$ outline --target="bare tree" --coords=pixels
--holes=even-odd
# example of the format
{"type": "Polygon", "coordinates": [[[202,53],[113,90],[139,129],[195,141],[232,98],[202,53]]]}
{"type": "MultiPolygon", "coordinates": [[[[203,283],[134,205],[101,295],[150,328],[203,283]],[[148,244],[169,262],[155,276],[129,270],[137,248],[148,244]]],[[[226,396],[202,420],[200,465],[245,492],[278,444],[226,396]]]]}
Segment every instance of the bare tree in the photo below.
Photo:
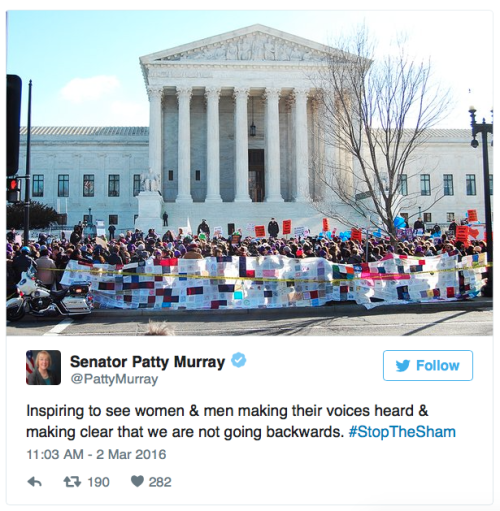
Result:
{"type": "MultiPolygon", "coordinates": [[[[312,203],[316,210],[349,226],[373,225],[394,237],[396,233],[394,220],[402,209],[414,208],[417,202],[417,194],[405,194],[404,188],[410,179],[422,171],[418,166],[419,154],[415,152],[428,138],[428,130],[447,115],[451,101],[449,91],[432,84],[431,62],[415,62],[405,51],[405,41],[401,38],[397,43],[398,52],[377,60],[373,58],[375,46],[366,28],[362,27],[351,37],[343,38],[330,53],[323,72],[311,78],[317,91],[319,132],[324,134],[324,148],[333,156],[329,158],[316,154],[312,165],[316,180],[325,190],[322,199],[312,203]]],[[[442,187],[427,199],[424,211],[442,197],[442,187]]]]}

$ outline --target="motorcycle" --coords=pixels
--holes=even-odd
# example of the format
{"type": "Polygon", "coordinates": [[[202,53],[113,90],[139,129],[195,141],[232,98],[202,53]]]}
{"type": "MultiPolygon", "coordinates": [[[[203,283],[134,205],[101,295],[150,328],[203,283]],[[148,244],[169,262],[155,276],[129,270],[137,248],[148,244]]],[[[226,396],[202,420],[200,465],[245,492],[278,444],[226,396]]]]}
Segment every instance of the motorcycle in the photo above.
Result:
{"type": "Polygon", "coordinates": [[[60,290],[51,290],[44,287],[41,281],[37,280],[35,275],[36,269],[32,266],[27,271],[22,273],[20,282],[17,285],[17,290],[18,296],[7,300],[7,319],[10,321],[17,321],[22,319],[26,313],[41,317],[49,317],[61,315],[80,319],[91,313],[92,303],[92,299],[89,293],[90,285],[86,283],[74,283],[66,289],[60,290]]]}

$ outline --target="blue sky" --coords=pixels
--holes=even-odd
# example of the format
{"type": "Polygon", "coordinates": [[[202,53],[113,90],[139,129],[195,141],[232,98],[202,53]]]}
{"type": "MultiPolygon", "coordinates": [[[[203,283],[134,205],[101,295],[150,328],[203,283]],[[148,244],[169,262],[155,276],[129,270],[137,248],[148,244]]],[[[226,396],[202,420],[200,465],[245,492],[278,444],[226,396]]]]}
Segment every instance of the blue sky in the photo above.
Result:
{"type": "MultiPolygon", "coordinates": [[[[389,50],[389,42],[401,31],[409,36],[409,49],[419,58],[431,58],[437,81],[451,88],[456,102],[454,112],[440,126],[466,129],[469,125],[468,107],[472,102],[478,110],[478,115],[488,117],[493,101],[493,13],[489,11],[467,10],[390,10],[401,3],[389,2],[386,9],[377,11],[360,9],[366,2],[357,3],[358,11],[322,10],[263,10],[259,11],[199,10],[180,11],[158,10],[29,10],[29,2],[8,0],[12,5],[7,12],[7,34],[6,62],[7,72],[21,76],[24,86],[22,125],[26,124],[27,85],[29,80],[33,81],[32,126],[148,126],[148,102],[138,57],[257,23],[259,23],[327,45],[364,21],[377,37],[381,54],[389,50]],[[481,34],[481,47],[471,43],[472,33],[481,34]]],[[[67,8],[68,3],[53,2],[54,8],[67,8]]],[[[457,9],[471,4],[458,1],[452,4],[457,9]]],[[[84,7],[95,9],[96,2],[90,2],[84,7]]],[[[336,2],[324,2],[332,7],[336,2]]],[[[321,0],[314,5],[322,6],[321,0]]]]}

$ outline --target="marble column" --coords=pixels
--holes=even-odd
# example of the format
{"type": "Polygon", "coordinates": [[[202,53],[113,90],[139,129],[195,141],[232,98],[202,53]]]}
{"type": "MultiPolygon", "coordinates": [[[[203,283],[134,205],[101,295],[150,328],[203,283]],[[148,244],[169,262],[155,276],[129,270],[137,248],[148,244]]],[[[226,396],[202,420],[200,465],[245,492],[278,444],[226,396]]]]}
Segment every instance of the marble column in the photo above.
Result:
{"type": "Polygon", "coordinates": [[[280,190],[280,140],[279,117],[279,105],[280,89],[274,88],[266,88],[264,96],[266,100],[266,115],[265,134],[266,174],[265,193],[266,193],[265,202],[284,202],[280,190]]]}
{"type": "Polygon", "coordinates": [[[307,118],[307,103],[308,89],[294,89],[295,105],[295,156],[296,178],[296,193],[294,198],[295,202],[307,202],[309,198],[309,158],[308,141],[307,118]]]}
{"type": "Polygon", "coordinates": [[[220,88],[216,87],[207,87],[205,94],[207,102],[207,192],[205,202],[222,202],[220,194],[220,157],[219,134],[219,106],[220,88]]]}
{"type": "Polygon", "coordinates": [[[235,107],[235,197],[234,202],[252,202],[249,195],[248,178],[248,123],[247,106],[249,89],[237,87],[234,89],[235,107]]]}
{"type": "Polygon", "coordinates": [[[147,89],[150,105],[149,147],[149,168],[151,169],[151,173],[157,176],[158,182],[158,190],[162,192],[162,127],[162,107],[163,87],[148,87],[147,89]]]}
{"type": "Polygon", "coordinates": [[[182,202],[187,203],[192,202],[192,198],[190,190],[191,182],[190,141],[191,137],[190,128],[190,101],[192,94],[192,87],[177,87],[177,94],[179,106],[178,113],[178,194],[175,202],[182,202]]]}

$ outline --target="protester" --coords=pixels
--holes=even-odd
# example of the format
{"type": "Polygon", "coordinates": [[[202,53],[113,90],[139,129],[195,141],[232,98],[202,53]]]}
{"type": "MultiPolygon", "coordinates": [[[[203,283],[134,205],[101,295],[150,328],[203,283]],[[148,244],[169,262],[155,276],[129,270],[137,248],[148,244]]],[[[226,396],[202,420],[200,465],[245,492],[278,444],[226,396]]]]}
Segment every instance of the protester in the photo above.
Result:
{"type": "Polygon", "coordinates": [[[162,237],[162,242],[166,243],[173,242],[174,242],[174,236],[171,230],[167,230],[163,236],[162,237]]]}
{"type": "MultiPolygon", "coordinates": [[[[75,226],[70,240],[53,238],[47,245],[31,242],[22,247],[15,243],[7,243],[7,296],[15,292],[15,285],[21,278],[21,273],[30,267],[39,264],[38,276],[46,286],[52,287],[58,284],[69,260],[76,260],[84,264],[111,264],[121,266],[131,263],[143,263],[151,257],[158,259],[201,259],[211,257],[222,258],[230,256],[250,258],[255,257],[277,256],[299,259],[320,257],[337,264],[347,264],[362,265],[368,262],[375,262],[394,254],[422,258],[448,253],[462,256],[479,254],[486,251],[486,242],[472,240],[469,248],[455,239],[455,232],[450,228],[448,234],[436,235],[436,225],[433,229],[434,236],[424,232],[408,238],[400,233],[399,241],[374,236],[357,241],[323,233],[304,237],[294,236],[289,239],[279,238],[279,226],[273,229],[274,218],[270,221],[269,238],[258,238],[243,235],[241,228],[225,238],[219,234],[211,239],[203,229],[199,229],[199,235],[184,232],[180,229],[176,237],[171,230],[158,234],[153,229],[149,229],[146,236],[138,229],[121,233],[116,240],[94,239],[82,240],[80,226],[75,226]]],[[[423,224],[418,224],[420,217],[414,225],[423,230],[423,224]]]]}
{"type": "Polygon", "coordinates": [[[421,217],[418,217],[414,224],[414,230],[421,230],[424,234],[426,230],[425,225],[422,220],[421,217]]]}
{"type": "Polygon", "coordinates": [[[184,259],[203,259],[203,256],[197,244],[196,243],[192,243],[188,245],[186,252],[183,256],[184,259]]]}
{"type": "Polygon", "coordinates": [[[83,230],[81,225],[75,225],[73,231],[70,236],[70,243],[73,245],[77,245],[82,239],[83,230]]]}
{"type": "Polygon", "coordinates": [[[269,236],[275,238],[278,236],[279,232],[279,225],[276,221],[275,218],[271,218],[271,219],[268,225],[268,230],[269,236]]]}
{"type": "Polygon", "coordinates": [[[15,229],[13,226],[7,234],[7,240],[9,243],[13,243],[15,240],[16,234],[17,234],[15,229]]]}
{"type": "Polygon", "coordinates": [[[18,255],[13,259],[12,268],[18,283],[21,279],[22,272],[26,272],[32,265],[35,269],[37,265],[34,259],[30,255],[31,251],[29,247],[23,246],[20,250],[18,255]]]}
{"type": "Polygon", "coordinates": [[[7,285],[6,294],[8,298],[16,293],[16,286],[18,282],[16,273],[13,268],[13,251],[7,250],[7,264],[6,275],[7,285]]]}
{"type": "Polygon", "coordinates": [[[123,261],[119,254],[119,247],[115,246],[113,246],[110,254],[106,260],[107,263],[113,265],[123,265],[123,261]]]}
{"type": "Polygon", "coordinates": [[[437,222],[432,229],[431,234],[438,234],[438,236],[441,232],[441,228],[437,222]]]}
{"type": "Polygon", "coordinates": [[[47,246],[42,246],[40,250],[40,256],[37,260],[37,277],[42,283],[46,288],[52,289],[56,281],[56,273],[57,268],[55,263],[49,256],[49,252],[47,246]]]}
{"type": "Polygon", "coordinates": [[[453,237],[454,236],[456,235],[457,224],[454,219],[450,224],[448,230],[451,231],[453,237]]]}
{"type": "Polygon", "coordinates": [[[207,239],[210,237],[210,229],[208,224],[206,220],[204,218],[201,223],[199,225],[197,229],[197,234],[203,233],[205,234],[207,239]]]}

